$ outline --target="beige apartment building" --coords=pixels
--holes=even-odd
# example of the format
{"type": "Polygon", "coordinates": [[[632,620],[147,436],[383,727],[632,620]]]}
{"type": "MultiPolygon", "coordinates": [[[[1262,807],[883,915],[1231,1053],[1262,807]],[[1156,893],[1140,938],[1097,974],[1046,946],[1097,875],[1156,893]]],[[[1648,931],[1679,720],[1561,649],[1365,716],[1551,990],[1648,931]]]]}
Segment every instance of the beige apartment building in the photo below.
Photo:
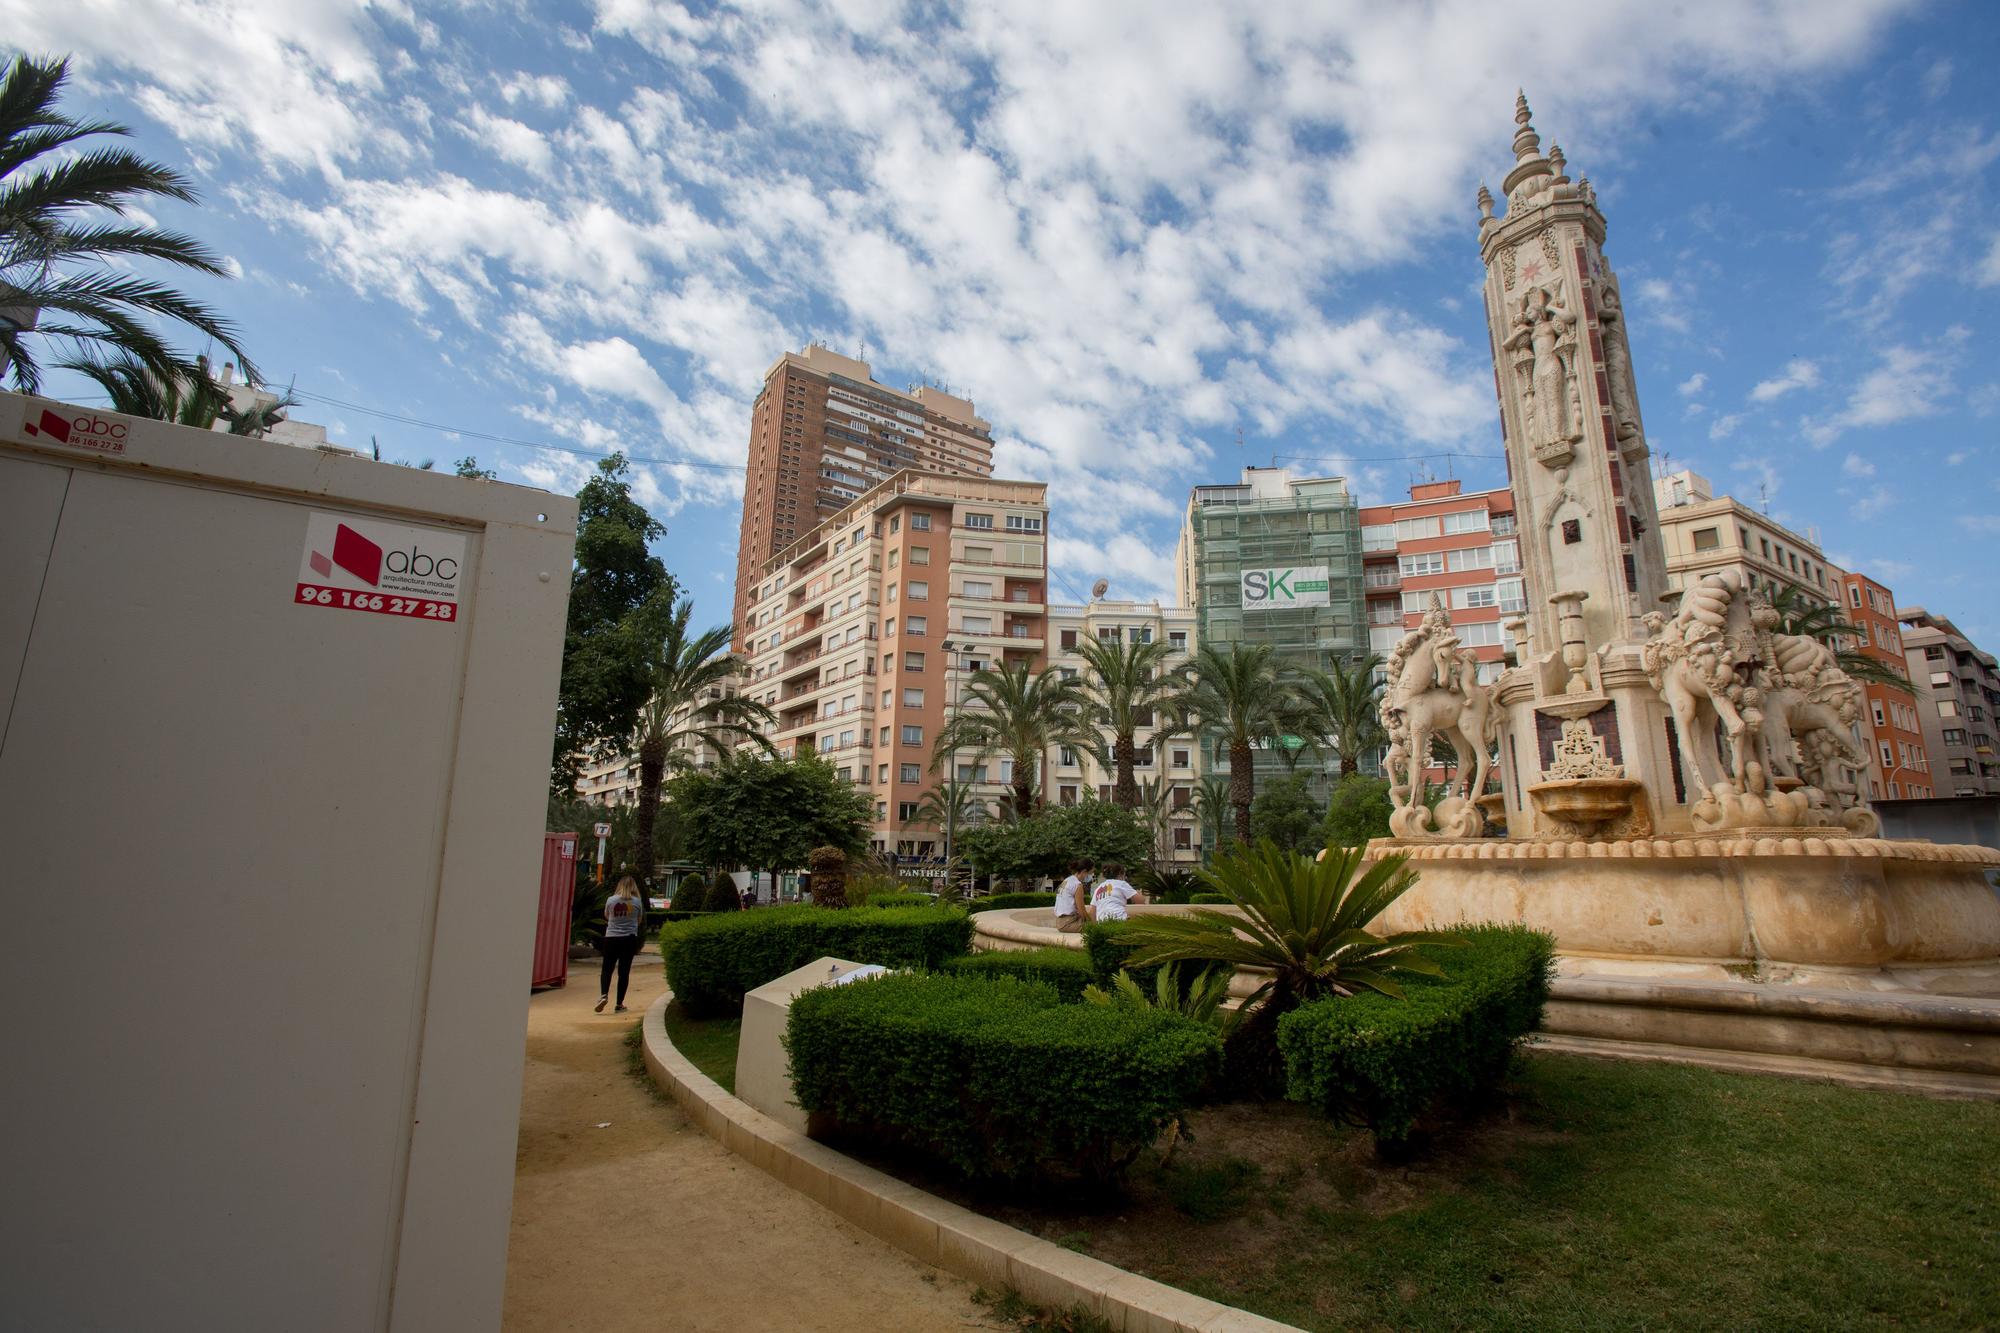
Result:
{"type": "Polygon", "coordinates": [[[1901,642],[1912,687],[1916,691],[1915,709],[1929,763],[1928,777],[1936,796],[1979,796],[2000,794],[2000,748],[1996,748],[1996,719],[2000,719],[2000,661],[1973,643],[1949,618],[1915,607],[1900,608],[1901,642]]]}
{"type": "MultiPolygon", "coordinates": [[[[1197,646],[1196,615],[1191,607],[1162,606],[1158,601],[1100,600],[1084,605],[1052,604],[1047,615],[1052,639],[1048,662],[1072,680],[1085,674],[1085,662],[1077,646],[1089,639],[1117,643],[1162,642],[1169,646],[1168,670],[1185,662],[1197,646]]],[[[1179,736],[1157,744],[1153,727],[1142,727],[1136,734],[1135,776],[1143,789],[1156,782],[1167,812],[1160,822],[1155,851],[1158,860],[1192,865],[1200,860],[1200,830],[1192,799],[1203,768],[1199,737],[1179,736]]],[[[1089,753],[1062,746],[1053,748],[1044,761],[1044,798],[1052,804],[1074,804],[1088,796],[1110,800],[1116,774],[1089,753]]],[[[1104,729],[1104,744],[1108,750],[1113,736],[1104,729]]]]}
{"type": "Polygon", "coordinates": [[[800,353],[785,352],[769,369],[752,410],[732,620],[739,653],[743,650],[750,590],[761,582],[764,564],[896,473],[908,470],[984,478],[993,472],[990,424],[978,417],[971,402],[927,385],[900,391],[875,381],[869,364],[813,344],[800,353]]]}
{"type": "Polygon", "coordinates": [[[1824,605],[1841,600],[1840,571],[1828,562],[1814,537],[1803,537],[1729,495],[1716,496],[1708,479],[1686,469],[1655,479],[1655,495],[1669,589],[1677,593],[1709,574],[1734,567],[1769,597],[1789,583],[1824,605]]]}
{"type": "MultiPolygon", "coordinates": [[[[918,804],[943,774],[932,770],[932,749],[955,693],[975,670],[1019,660],[1039,664],[1046,659],[1047,503],[1044,483],[947,476],[906,469],[870,488],[765,562],[748,591],[738,643],[750,671],[743,690],[772,708],[777,720],[769,738],[782,754],[817,752],[875,799],[873,845],[878,851],[922,858],[941,853],[941,831],[918,818],[918,804]]],[[[995,794],[1012,775],[1005,760],[994,757],[988,774],[995,794]]]]}

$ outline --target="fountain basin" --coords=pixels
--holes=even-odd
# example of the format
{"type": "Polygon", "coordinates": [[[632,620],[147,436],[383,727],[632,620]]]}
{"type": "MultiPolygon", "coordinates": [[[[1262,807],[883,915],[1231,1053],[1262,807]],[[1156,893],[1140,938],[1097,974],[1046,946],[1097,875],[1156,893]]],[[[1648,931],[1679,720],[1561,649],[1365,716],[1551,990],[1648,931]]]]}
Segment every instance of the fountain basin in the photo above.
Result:
{"type": "Polygon", "coordinates": [[[1644,817],[1645,805],[1642,783],[1635,779],[1606,777],[1557,778],[1528,786],[1525,790],[1538,813],[1543,817],[1544,836],[1568,840],[1589,840],[1607,834],[1628,836],[1649,830],[1633,826],[1644,817]]]}

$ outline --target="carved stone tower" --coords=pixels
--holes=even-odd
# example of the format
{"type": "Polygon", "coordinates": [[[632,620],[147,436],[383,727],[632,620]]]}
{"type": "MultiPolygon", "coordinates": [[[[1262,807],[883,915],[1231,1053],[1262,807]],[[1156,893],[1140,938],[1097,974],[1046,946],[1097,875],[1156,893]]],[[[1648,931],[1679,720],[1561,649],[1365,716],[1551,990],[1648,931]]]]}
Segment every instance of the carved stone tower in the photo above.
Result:
{"type": "Polygon", "coordinates": [[[1592,647],[1645,637],[1640,617],[1659,608],[1667,585],[1619,285],[1602,252],[1607,228],[1588,180],[1571,181],[1559,146],[1543,156],[1524,95],[1516,103],[1515,165],[1503,181],[1505,214],[1495,217],[1495,201],[1483,184],[1479,192],[1479,241],[1486,270],[1485,298],[1511,487],[1516,499],[1521,554],[1530,595],[1527,627],[1537,651],[1552,649],[1579,630],[1592,647]],[[1569,592],[1586,594],[1558,606],[1550,599],[1569,592]]]}

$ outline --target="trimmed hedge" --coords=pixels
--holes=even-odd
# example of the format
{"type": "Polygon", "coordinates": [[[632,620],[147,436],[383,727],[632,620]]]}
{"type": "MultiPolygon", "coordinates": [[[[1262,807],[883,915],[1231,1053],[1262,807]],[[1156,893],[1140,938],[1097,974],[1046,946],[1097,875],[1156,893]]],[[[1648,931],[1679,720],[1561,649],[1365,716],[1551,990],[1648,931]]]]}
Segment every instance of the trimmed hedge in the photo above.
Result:
{"type": "Polygon", "coordinates": [[[948,973],[982,977],[1009,976],[1050,985],[1065,1003],[1079,1002],[1084,989],[1094,981],[1092,961],[1081,951],[1063,946],[1048,946],[1036,949],[994,951],[970,954],[946,961],[943,970],[948,973]]]}
{"type": "Polygon", "coordinates": [[[1003,893],[969,901],[967,907],[972,911],[998,910],[1028,908],[1053,908],[1057,896],[1052,893],[1022,893],[1003,893]]]}
{"type": "Polygon", "coordinates": [[[1052,987],[1010,979],[940,975],[890,977],[806,992],[791,1005],[787,1041],[798,1104],[850,1128],[870,1132],[939,1160],[968,1177],[998,1179],[1077,1173],[1095,1182],[1109,1182],[1195,1099],[1221,1068],[1221,1041],[1209,1026],[1161,1011],[1061,1003],[1052,987]]]}
{"type": "Polygon", "coordinates": [[[1204,905],[1230,905],[1231,901],[1226,895],[1210,892],[1199,892],[1191,895],[1189,900],[1191,904],[1204,905]]]}
{"type": "Polygon", "coordinates": [[[936,901],[931,895],[909,892],[896,892],[879,894],[869,897],[862,906],[871,908],[933,905],[936,901]]]}
{"type": "Polygon", "coordinates": [[[932,969],[970,949],[971,921],[962,911],[935,907],[858,908],[834,910],[807,905],[792,905],[741,912],[704,913],[702,919],[671,923],[660,935],[668,983],[687,1014],[696,1017],[732,1016],[740,1012],[744,993],[821,957],[830,955],[864,963],[932,969]]]}
{"type": "Polygon", "coordinates": [[[1465,945],[1426,947],[1448,974],[1442,979],[1414,977],[1403,984],[1406,998],[1399,1000],[1371,992],[1309,1003],[1278,1020],[1278,1045],[1286,1066],[1288,1097],[1371,1128],[1379,1145],[1392,1148],[1406,1142],[1417,1118],[1431,1108],[1472,1100],[1490,1089],[1505,1072],[1516,1043],[1539,1025],[1553,972],[1554,937],[1514,924],[1453,930],[1465,945]]]}

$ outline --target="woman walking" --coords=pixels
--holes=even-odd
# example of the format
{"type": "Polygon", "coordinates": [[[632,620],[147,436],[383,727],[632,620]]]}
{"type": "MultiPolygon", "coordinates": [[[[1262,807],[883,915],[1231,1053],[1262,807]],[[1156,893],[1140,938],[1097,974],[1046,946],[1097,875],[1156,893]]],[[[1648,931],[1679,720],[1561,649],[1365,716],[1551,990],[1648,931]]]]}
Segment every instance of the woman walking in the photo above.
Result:
{"type": "Polygon", "coordinates": [[[594,1010],[601,1013],[610,999],[610,987],[614,964],[617,971],[616,1013],[627,1012],[625,1004],[632,960],[641,948],[640,928],[645,908],[635,878],[628,875],[620,878],[605,906],[606,929],[602,944],[603,960],[601,972],[600,997],[594,1010]]]}

